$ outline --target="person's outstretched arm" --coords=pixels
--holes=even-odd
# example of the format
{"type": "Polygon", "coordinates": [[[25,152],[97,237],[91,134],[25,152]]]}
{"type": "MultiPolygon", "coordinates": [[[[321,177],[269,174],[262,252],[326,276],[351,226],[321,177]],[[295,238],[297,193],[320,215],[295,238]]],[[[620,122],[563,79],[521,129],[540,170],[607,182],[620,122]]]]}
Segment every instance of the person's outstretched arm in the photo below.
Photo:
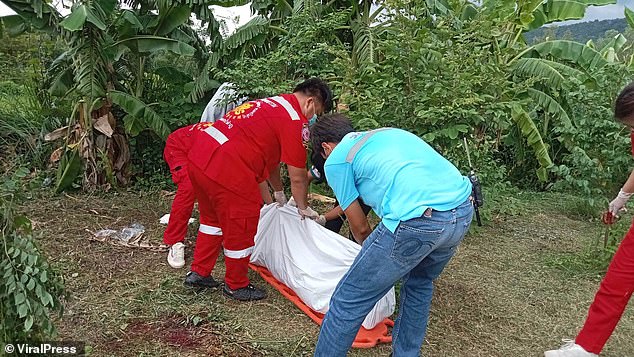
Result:
{"type": "Polygon", "coordinates": [[[349,223],[350,229],[355,239],[359,244],[363,244],[364,240],[369,236],[372,231],[366,216],[358,201],[359,200],[354,200],[344,211],[349,223]]]}
{"type": "Polygon", "coordinates": [[[623,210],[627,202],[634,192],[634,169],[630,174],[627,180],[617,195],[609,204],[609,212],[616,216],[623,210]]]}

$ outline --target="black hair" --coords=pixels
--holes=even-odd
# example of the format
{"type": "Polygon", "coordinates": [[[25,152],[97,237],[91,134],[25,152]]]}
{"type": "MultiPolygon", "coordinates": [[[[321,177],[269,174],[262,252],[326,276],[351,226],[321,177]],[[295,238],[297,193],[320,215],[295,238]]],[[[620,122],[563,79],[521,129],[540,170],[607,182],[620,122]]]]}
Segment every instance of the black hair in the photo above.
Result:
{"type": "Polygon", "coordinates": [[[325,160],[321,154],[321,152],[315,151],[313,150],[312,154],[311,155],[311,161],[314,168],[319,174],[320,179],[313,179],[314,184],[315,183],[320,183],[325,181],[325,173],[324,168],[325,164],[325,160]]]}
{"type": "Polygon", "coordinates": [[[634,82],[632,82],[623,89],[618,96],[615,103],[614,114],[615,118],[620,121],[624,120],[628,118],[634,114],[634,82]]]}
{"type": "Polygon", "coordinates": [[[323,105],[325,112],[330,112],[333,107],[332,98],[333,100],[333,95],[331,90],[327,83],[320,79],[315,77],[313,77],[299,84],[294,88],[293,92],[301,92],[308,96],[317,97],[323,105]]]}
{"type": "Polygon", "coordinates": [[[311,128],[310,133],[310,137],[313,150],[314,153],[323,153],[322,143],[330,142],[339,143],[347,133],[354,132],[352,124],[348,118],[344,115],[339,113],[334,113],[332,114],[328,114],[321,116],[311,128]]]}

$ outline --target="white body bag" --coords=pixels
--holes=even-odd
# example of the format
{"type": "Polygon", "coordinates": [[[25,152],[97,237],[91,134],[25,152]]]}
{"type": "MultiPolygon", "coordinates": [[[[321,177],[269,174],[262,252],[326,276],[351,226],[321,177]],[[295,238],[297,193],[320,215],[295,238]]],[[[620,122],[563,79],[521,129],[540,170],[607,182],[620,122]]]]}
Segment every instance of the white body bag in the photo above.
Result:
{"type": "MultiPolygon", "coordinates": [[[[296,208],[291,206],[278,207],[273,203],[262,208],[257,233],[255,237],[255,246],[250,262],[267,268],[275,278],[293,290],[305,304],[314,310],[325,314],[328,310],[330,299],[337,284],[348,270],[361,249],[359,245],[323,227],[309,219],[301,220],[296,208]]],[[[364,328],[371,329],[393,314],[395,307],[395,295],[393,287],[384,297],[379,300],[367,316],[362,324],[364,328]]]]}

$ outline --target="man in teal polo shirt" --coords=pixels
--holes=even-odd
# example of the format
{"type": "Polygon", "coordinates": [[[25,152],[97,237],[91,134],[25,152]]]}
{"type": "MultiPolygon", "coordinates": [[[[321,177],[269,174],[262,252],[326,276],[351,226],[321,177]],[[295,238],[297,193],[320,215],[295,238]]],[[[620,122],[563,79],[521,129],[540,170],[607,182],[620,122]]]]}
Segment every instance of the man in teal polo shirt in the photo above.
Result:
{"type": "Polygon", "coordinates": [[[321,117],[311,130],[311,142],[314,150],[326,157],[325,170],[326,177],[348,219],[351,230],[356,240],[363,242],[362,249],[347,273],[338,284],[331,299],[329,310],[323,321],[315,356],[333,357],[346,355],[365,317],[377,302],[401,279],[399,314],[392,333],[394,356],[418,356],[424,339],[433,289],[433,280],[437,278],[456,251],[471,223],[473,208],[470,200],[471,184],[468,178],[461,175],[458,169],[417,136],[406,131],[394,128],[384,128],[366,132],[354,132],[350,121],[340,113],[321,117]],[[381,219],[381,223],[372,231],[358,201],[360,197],[381,219]]]}

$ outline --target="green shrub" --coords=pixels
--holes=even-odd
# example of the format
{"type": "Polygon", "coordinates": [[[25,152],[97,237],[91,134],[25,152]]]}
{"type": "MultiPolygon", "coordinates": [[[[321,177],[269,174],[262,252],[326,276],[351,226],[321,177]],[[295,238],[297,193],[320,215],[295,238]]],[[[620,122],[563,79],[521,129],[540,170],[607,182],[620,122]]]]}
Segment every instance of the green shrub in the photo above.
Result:
{"type": "Polygon", "coordinates": [[[56,312],[62,315],[63,307],[61,300],[65,295],[62,279],[49,264],[38,248],[34,238],[31,223],[27,217],[16,213],[16,205],[21,201],[22,183],[29,170],[19,169],[11,177],[0,179],[0,226],[1,230],[0,263],[0,273],[2,277],[0,285],[0,342],[23,341],[41,341],[55,336],[56,331],[49,315],[50,312],[56,312]]]}

